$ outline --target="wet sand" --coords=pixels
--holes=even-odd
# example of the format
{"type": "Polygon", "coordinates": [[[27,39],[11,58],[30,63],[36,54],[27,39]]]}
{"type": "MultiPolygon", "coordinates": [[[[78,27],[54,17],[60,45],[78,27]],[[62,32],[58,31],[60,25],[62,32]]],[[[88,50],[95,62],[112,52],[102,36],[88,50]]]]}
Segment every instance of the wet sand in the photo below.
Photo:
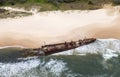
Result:
{"type": "Polygon", "coordinates": [[[26,17],[14,19],[10,18],[6,19],[0,19],[0,46],[13,46],[18,45],[26,47],[30,47],[34,48],[35,47],[39,47],[44,44],[47,44],[61,42],[81,39],[89,37],[102,38],[115,38],[120,39],[120,29],[119,22],[120,18],[119,14],[119,8],[105,8],[103,9],[87,11],[79,11],[79,10],[60,12],[62,11],[57,11],[45,12],[35,13],[34,15],[26,17]]]}

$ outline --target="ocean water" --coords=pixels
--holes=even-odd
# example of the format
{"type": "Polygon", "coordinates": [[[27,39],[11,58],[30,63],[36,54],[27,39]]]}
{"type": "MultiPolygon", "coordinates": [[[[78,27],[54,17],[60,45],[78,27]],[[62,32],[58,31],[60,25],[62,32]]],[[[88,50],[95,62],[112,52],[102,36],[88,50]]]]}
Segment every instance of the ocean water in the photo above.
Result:
{"type": "Polygon", "coordinates": [[[35,57],[22,58],[21,55],[18,51],[19,51],[23,48],[15,47],[8,47],[0,48],[0,77],[120,77],[120,40],[114,39],[98,39],[93,43],[79,47],[78,48],[67,51],[62,52],[47,56],[35,57]]]}

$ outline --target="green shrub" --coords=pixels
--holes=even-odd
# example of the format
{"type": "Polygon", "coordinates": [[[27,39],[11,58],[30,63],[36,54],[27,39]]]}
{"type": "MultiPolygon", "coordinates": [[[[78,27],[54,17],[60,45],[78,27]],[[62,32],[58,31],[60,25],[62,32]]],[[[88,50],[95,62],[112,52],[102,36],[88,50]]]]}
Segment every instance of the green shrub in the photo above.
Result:
{"type": "Polygon", "coordinates": [[[4,5],[6,2],[6,0],[0,0],[0,5],[4,5]]]}
{"type": "Polygon", "coordinates": [[[112,1],[116,4],[120,4],[120,0],[114,0],[112,1]]]}

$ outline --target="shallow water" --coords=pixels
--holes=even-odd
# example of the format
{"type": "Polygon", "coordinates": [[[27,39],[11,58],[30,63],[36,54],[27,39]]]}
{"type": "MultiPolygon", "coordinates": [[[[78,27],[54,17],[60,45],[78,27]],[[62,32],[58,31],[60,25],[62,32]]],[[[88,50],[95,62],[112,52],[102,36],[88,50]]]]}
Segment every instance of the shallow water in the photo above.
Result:
{"type": "Polygon", "coordinates": [[[119,77],[120,75],[120,56],[119,52],[120,46],[120,41],[115,39],[110,39],[102,40],[104,39],[100,39],[93,43],[80,47],[74,50],[71,50],[56,54],[52,55],[39,57],[35,57],[21,58],[21,57],[20,53],[17,52],[21,50],[21,48],[6,48],[0,49],[0,77],[119,77]]]}

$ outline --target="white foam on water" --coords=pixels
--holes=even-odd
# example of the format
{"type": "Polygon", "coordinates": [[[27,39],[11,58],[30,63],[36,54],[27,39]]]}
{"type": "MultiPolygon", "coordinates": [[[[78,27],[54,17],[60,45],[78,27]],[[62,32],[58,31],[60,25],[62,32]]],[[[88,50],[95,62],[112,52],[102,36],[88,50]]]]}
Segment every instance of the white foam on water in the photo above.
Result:
{"type": "MultiPolygon", "coordinates": [[[[25,61],[14,63],[0,63],[0,76],[3,77],[13,77],[11,76],[22,77],[20,76],[24,77],[28,76],[29,77],[38,77],[40,76],[47,77],[51,75],[53,77],[61,77],[63,72],[67,71],[69,71],[69,68],[67,67],[67,63],[63,62],[62,60],[52,59],[51,59],[47,61],[42,60],[44,61],[42,61],[38,58],[36,57],[32,57],[34,58],[29,57],[27,60],[27,58],[23,59],[25,58],[22,59],[27,61],[25,61]],[[41,71],[38,73],[36,72],[41,71]],[[26,74],[27,71],[27,76],[26,74]]],[[[98,54],[98,53],[103,55],[103,58],[105,58],[105,60],[109,59],[113,57],[118,57],[118,53],[120,52],[120,40],[114,39],[97,39],[95,42],[90,44],[79,47],[74,50],[71,50],[58,53],[52,55],[78,55],[83,56],[88,53],[98,54]]],[[[65,72],[68,74],[66,75],[72,75],[70,76],[73,77],[75,76],[71,76],[75,74],[70,74],[69,72],[65,72]]]]}
{"type": "Polygon", "coordinates": [[[77,55],[81,55],[79,54],[86,55],[84,54],[89,53],[93,54],[94,53],[98,53],[102,54],[105,59],[108,59],[112,57],[117,57],[118,55],[119,52],[120,54],[120,40],[116,39],[97,39],[95,42],[90,44],[79,47],[78,48],[66,51],[54,54],[52,55],[75,55],[73,54],[77,55]]]}
{"type": "Polygon", "coordinates": [[[39,61],[37,59],[35,60],[30,60],[25,62],[13,63],[0,63],[0,76],[3,77],[11,77],[18,74],[29,70],[33,68],[38,66],[39,65],[39,61]]]}
{"type": "Polygon", "coordinates": [[[67,71],[66,63],[65,63],[61,60],[57,60],[51,59],[48,61],[47,62],[43,61],[43,62],[38,58],[34,58],[29,60],[29,57],[28,59],[24,59],[28,61],[24,61],[16,63],[0,63],[0,77],[15,77],[13,76],[18,77],[22,77],[20,76],[24,77],[28,76],[26,77],[37,77],[42,76],[40,77],[44,76],[42,77],[48,77],[49,75],[57,77],[61,77],[61,73],[63,73],[66,69],[67,71]],[[38,73],[36,72],[40,71],[40,73],[38,73]]]}
{"type": "Polygon", "coordinates": [[[36,56],[33,57],[29,57],[25,58],[18,58],[18,60],[27,60],[39,58],[36,56]]]}
{"type": "Polygon", "coordinates": [[[118,57],[118,54],[115,53],[116,51],[109,49],[106,50],[108,51],[103,54],[103,59],[104,57],[106,61],[107,60],[113,57],[118,57]]]}
{"type": "Polygon", "coordinates": [[[66,69],[67,71],[66,65],[67,64],[62,61],[59,61],[51,59],[45,66],[45,68],[51,69],[49,70],[57,76],[60,77],[61,73],[65,71],[66,69]]]}

